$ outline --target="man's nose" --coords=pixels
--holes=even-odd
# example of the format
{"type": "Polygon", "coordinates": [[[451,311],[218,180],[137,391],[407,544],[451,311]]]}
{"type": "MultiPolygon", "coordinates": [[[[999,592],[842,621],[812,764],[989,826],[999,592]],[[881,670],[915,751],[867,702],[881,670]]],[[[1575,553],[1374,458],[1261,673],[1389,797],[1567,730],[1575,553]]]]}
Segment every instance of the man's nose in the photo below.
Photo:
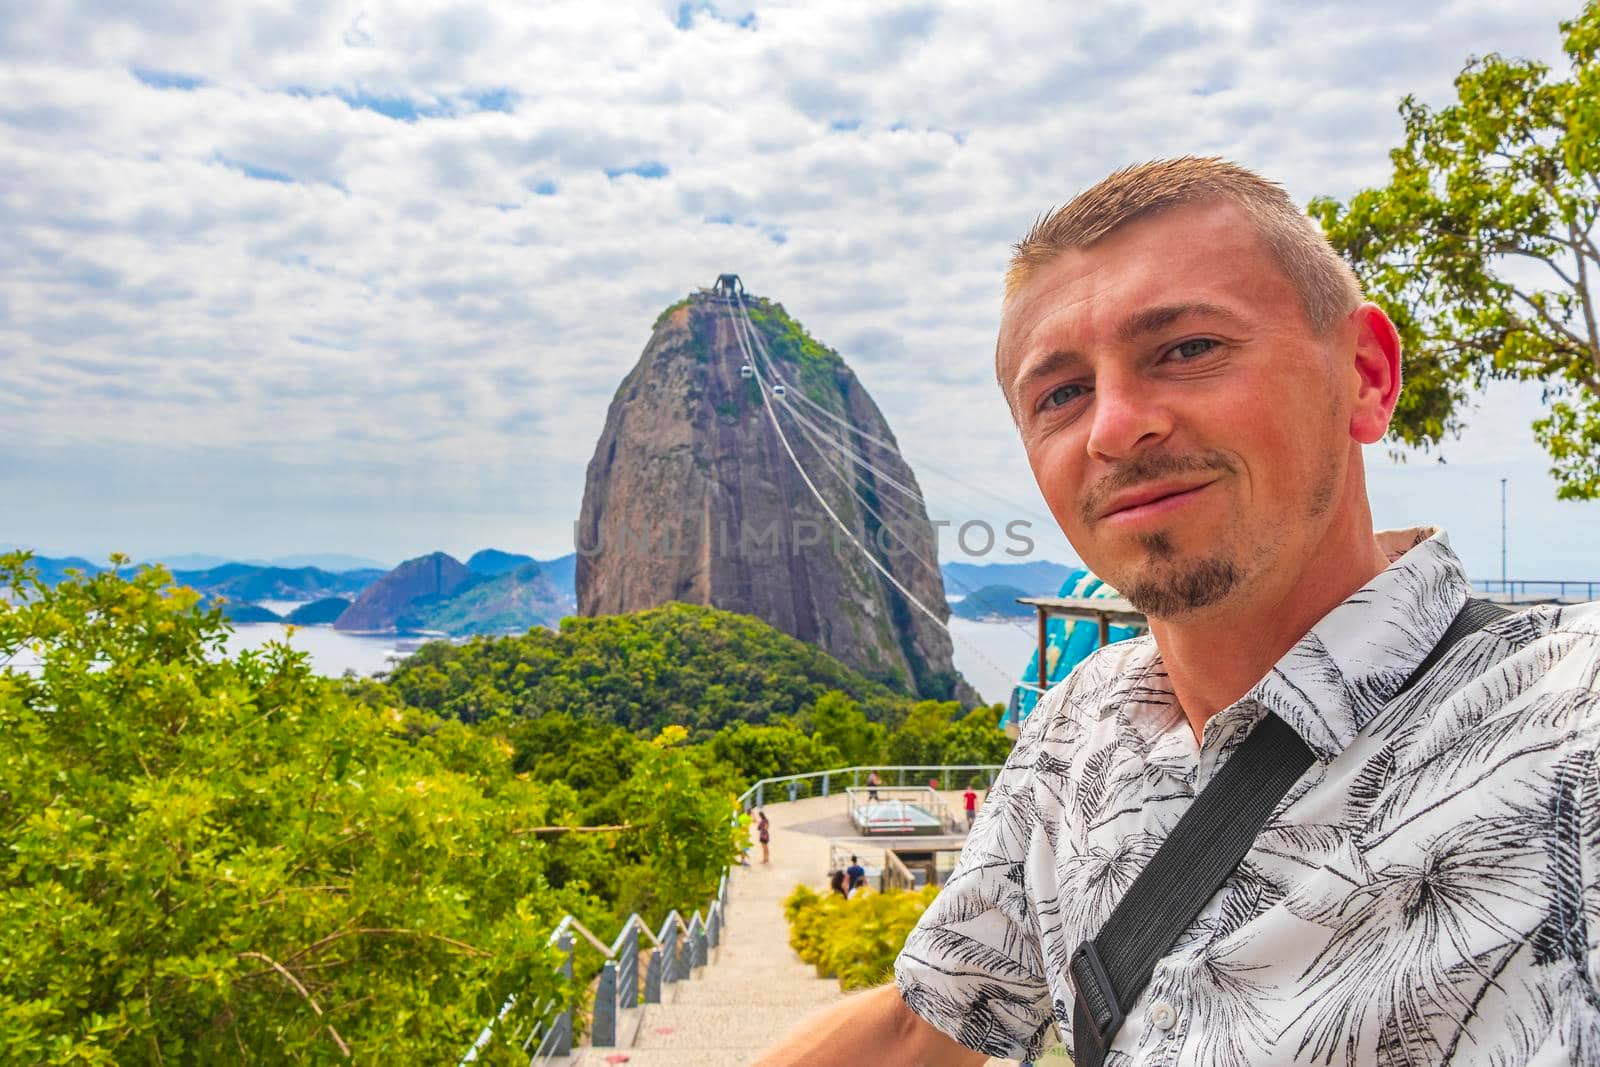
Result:
{"type": "Polygon", "coordinates": [[[1125,459],[1163,440],[1171,433],[1173,425],[1172,413],[1157,389],[1150,383],[1129,375],[1102,375],[1096,380],[1092,400],[1091,421],[1087,449],[1091,458],[1114,460],[1125,459]]]}

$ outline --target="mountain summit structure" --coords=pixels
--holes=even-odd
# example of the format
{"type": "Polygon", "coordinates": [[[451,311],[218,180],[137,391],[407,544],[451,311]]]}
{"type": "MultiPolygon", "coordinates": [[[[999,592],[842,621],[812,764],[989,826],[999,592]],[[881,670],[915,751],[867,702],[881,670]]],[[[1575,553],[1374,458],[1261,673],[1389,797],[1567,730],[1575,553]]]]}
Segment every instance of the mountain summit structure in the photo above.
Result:
{"type": "Polygon", "coordinates": [[[747,295],[735,276],[722,276],[713,290],[702,290],[662,312],[642,356],[617,389],[590,464],[575,534],[578,613],[590,616],[631,612],[678,600],[759,617],[781,630],[819,647],[873,679],[922,697],[982,702],[954,667],[943,581],[937,566],[937,541],[916,483],[880,410],[838,353],[818,343],[775,302],[747,295]]]}

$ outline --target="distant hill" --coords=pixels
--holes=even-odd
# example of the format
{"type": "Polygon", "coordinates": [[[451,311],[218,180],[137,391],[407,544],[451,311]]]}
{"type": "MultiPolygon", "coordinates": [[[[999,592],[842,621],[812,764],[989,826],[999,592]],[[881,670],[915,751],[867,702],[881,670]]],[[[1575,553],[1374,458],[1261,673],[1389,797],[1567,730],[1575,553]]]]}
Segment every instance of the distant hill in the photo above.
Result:
{"type": "Polygon", "coordinates": [[[1016,602],[1016,598],[1033,595],[1017,587],[1008,585],[989,585],[976,590],[951,606],[952,614],[961,618],[974,619],[992,618],[998,616],[1033,617],[1034,609],[1016,602]]]}
{"type": "Polygon", "coordinates": [[[390,565],[365,557],[336,553],[320,553],[281,556],[270,560],[246,560],[260,565],[284,568],[310,567],[334,573],[344,574],[354,571],[373,571],[386,572],[391,569],[390,565]]]}
{"type": "Polygon", "coordinates": [[[557,588],[575,597],[575,577],[577,553],[570,553],[564,556],[540,562],[541,573],[557,588]]]}
{"type": "Polygon", "coordinates": [[[431,603],[417,610],[414,617],[419,629],[440,630],[456,635],[524,632],[535,626],[554,626],[564,617],[575,613],[576,604],[570,593],[559,589],[541,574],[540,564],[530,561],[511,571],[489,577],[480,577],[459,589],[446,599],[431,603]]]}
{"type": "Polygon", "coordinates": [[[531,556],[509,553],[494,549],[483,549],[473,554],[466,562],[467,569],[475,574],[494,576],[512,571],[523,565],[537,562],[531,556]]]}
{"type": "Polygon", "coordinates": [[[385,575],[382,571],[355,571],[336,573],[308,566],[296,568],[266,567],[232,561],[206,570],[173,572],[174,580],[206,593],[219,594],[238,601],[253,602],[265,599],[278,600],[306,600],[338,595],[354,597],[385,575]]]}
{"type": "Polygon", "coordinates": [[[525,634],[459,644],[432,640],[397,665],[387,679],[407,704],[473,722],[496,708],[532,718],[557,711],[653,733],[674,722],[704,732],[738,720],[760,724],[779,714],[794,715],[830,690],[841,690],[862,704],[869,718],[880,720],[904,714],[909,698],[863,676],[815,646],[787,635],[757,618],[680,602],[671,602],[652,609],[610,616],[565,618],[558,632],[538,627],[525,634]]]}
{"type": "Polygon", "coordinates": [[[49,557],[35,556],[28,563],[37,569],[39,579],[47,585],[53,587],[66,577],[66,568],[76,568],[87,576],[108,569],[106,566],[94,564],[80,557],[49,557]]]}
{"type": "Polygon", "coordinates": [[[332,624],[353,602],[345,598],[333,597],[316,600],[299,606],[286,617],[285,621],[297,625],[315,625],[332,624]]]}
{"type": "Polygon", "coordinates": [[[1018,595],[1039,596],[1052,596],[1057,594],[1061,585],[1077,567],[1050,561],[1030,561],[1019,563],[998,563],[976,564],[957,562],[943,564],[940,568],[945,580],[947,592],[952,595],[972,595],[986,586],[999,585],[1011,586],[1024,591],[1018,595]]]}
{"type": "MultiPolygon", "coordinates": [[[[282,617],[270,610],[254,604],[225,600],[222,606],[225,618],[232,622],[250,623],[282,622],[282,617]]],[[[215,605],[215,597],[207,601],[207,608],[215,605]]]]}
{"type": "Polygon", "coordinates": [[[355,601],[334,623],[336,629],[370,631],[400,631],[423,628],[420,614],[431,605],[445,600],[471,581],[475,576],[460,562],[445,552],[434,552],[404,562],[365,588],[355,601]]]}

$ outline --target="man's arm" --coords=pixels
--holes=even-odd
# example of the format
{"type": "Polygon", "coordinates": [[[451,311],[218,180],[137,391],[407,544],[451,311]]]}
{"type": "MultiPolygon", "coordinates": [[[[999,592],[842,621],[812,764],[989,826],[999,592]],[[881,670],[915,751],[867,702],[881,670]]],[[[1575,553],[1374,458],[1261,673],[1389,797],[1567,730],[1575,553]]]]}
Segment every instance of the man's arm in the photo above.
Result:
{"type": "Polygon", "coordinates": [[[841,1063],[872,1064],[884,1067],[977,1067],[987,1061],[985,1054],[961,1046],[908,1008],[893,983],[853,995],[807,1018],[758,1060],[753,1067],[836,1067],[841,1063]]]}

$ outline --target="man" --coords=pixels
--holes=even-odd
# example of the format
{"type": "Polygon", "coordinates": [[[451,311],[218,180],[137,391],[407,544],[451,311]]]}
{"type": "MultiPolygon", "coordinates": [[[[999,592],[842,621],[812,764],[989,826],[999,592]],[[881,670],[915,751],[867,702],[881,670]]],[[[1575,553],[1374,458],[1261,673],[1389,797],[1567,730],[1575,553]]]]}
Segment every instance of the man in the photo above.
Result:
{"type": "Polygon", "coordinates": [[[1269,711],[1296,732],[1314,756],[1230,875],[1163,957],[1108,1047],[1113,1064],[1600,1063],[1600,762],[1597,758],[1600,615],[1593,606],[1537,608],[1503,617],[1454,645],[1420,683],[1396,695],[1466,602],[1471,586],[1441,530],[1373,532],[1361,450],[1383,438],[1401,386],[1398,335],[1384,311],[1363,300],[1354,275],[1277,186],[1222,160],[1181,158],[1120,170],[1041,221],[1018,246],[1006,282],[996,369],[1042,495],[1083,561],[1150,617],[1151,635],[1101,648],[1039,702],[992,789],[955,872],[905,944],[893,984],[849,998],[809,1021],[759,1062],[978,1065],[986,1056],[1035,1057],[1056,1032],[1073,1051],[1073,950],[1096,933],[1181,815],[1269,711]]]}
{"type": "Polygon", "coordinates": [[[963,796],[964,806],[968,831],[972,829],[975,819],[978,799],[976,791],[969,785],[963,796]]]}
{"type": "Polygon", "coordinates": [[[866,871],[855,854],[850,856],[850,865],[846,869],[846,876],[849,893],[853,893],[858,888],[865,883],[866,871]]]}

